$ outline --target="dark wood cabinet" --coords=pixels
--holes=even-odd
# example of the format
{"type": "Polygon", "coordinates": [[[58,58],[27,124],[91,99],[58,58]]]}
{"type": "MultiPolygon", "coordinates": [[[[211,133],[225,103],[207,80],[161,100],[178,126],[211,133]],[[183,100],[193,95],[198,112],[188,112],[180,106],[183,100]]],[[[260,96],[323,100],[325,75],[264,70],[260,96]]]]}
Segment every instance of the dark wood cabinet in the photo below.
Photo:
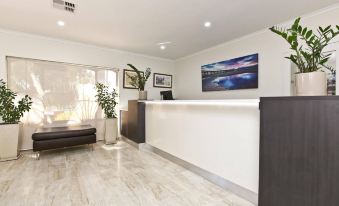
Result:
{"type": "Polygon", "coordinates": [[[121,135],[123,135],[125,137],[129,136],[128,135],[128,111],[124,110],[120,110],[120,131],[121,135]]]}
{"type": "Polygon", "coordinates": [[[333,96],[331,97],[287,97],[261,98],[260,105],[261,122],[260,127],[260,169],[259,194],[259,206],[339,206],[339,97],[333,96]]]}
{"type": "Polygon", "coordinates": [[[129,100],[128,103],[128,107],[127,128],[127,138],[137,143],[144,143],[145,141],[145,103],[137,100],[129,100]]]}

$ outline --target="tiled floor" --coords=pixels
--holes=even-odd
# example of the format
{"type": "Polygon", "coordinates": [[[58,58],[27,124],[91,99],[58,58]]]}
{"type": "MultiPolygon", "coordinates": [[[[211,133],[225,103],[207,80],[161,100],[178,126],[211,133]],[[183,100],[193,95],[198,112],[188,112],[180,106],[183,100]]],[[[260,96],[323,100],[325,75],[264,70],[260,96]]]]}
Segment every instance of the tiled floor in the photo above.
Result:
{"type": "Polygon", "coordinates": [[[0,162],[0,206],[24,205],[31,206],[47,206],[51,205],[62,206],[72,205],[129,206],[195,206],[204,205],[219,206],[223,205],[230,206],[253,206],[252,204],[226,191],[179,166],[152,153],[139,151],[123,141],[114,146],[105,146],[100,143],[96,144],[94,151],[91,151],[88,146],[43,152],[39,161],[34,159],[31,152],[26,152],[20,160],[5,162],[0,162]]]}

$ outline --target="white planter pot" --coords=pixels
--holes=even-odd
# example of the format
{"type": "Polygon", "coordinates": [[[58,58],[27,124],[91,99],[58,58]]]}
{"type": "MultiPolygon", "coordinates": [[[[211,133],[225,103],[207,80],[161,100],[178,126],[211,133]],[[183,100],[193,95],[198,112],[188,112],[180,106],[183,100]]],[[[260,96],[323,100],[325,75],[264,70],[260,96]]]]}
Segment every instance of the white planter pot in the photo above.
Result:
{"type": "Polygon", "coordinates": [[[299,96],[327,96],[327,77],[325,72],[312,72],[308,73],[304,73],[296,74],[296,95],[299,96]]]}
{"type": "Polygon", "coordinates": [[[139,100],[147,100],[147,91],[139,91],[139,100]]]}
{"type": "Polygon", "coordinates": [[[110,119],[106,119],[105,122],[105,144],[113,144],[117,143],[118,129],[117,118],[114,118],[110,119]]]}
{"type": "Polygon", "coordinates": [[[19,129],[19,124],[3,124],[1,125],[0,126],[0,161],[4,161],[18,159],[19,155],[18,149],[19,129]]]}

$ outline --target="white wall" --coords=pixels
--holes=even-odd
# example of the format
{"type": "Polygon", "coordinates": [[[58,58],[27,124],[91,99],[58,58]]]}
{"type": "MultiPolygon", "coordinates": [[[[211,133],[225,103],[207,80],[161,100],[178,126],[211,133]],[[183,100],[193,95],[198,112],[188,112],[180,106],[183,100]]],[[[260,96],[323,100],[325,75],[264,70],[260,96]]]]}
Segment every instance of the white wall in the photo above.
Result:
{"type": "MultiPolygon", "coordinates": [[[[74,42],[60,40],[39,36],[4,30],[0,30],[0,78],[6,79],[6,56],[11,56],[46,60],[71,63],[98,66],[103,66],[111,68],[117,68],[121,69],[119,76],[120,104],[120,108],[126,107],[128,99],[138,99],[138,90],[124,89],[122,85],[123,69],[128,67],[125,64],[130,63],[134,64],[137,68],[144,70],[146,67],[150,67],[153,72],[169,74],[173,74],[174,68],[174,62],[169,60],[157,58],[131,53],[88,45],[74,42]]],[[[153,87],[153,75],[147,84],[146,88],[149,92],[149,99],[160,99],[160,93],[161,89],[153,87]]]]}
{"type": "MultiPolygon", "coordinates": [[[[175,94],[177,99],[218,99],[241,98],[257,98],[263,96],[277,96],[290,94],[290,62],[283,57],[288,54],[289,50],[288,44],[281,38],[266,29],[214,47],[176,61],[176,75],[175,94]],[[254,89],[212,92],[202,92],[201,75],[201,66],[207,64],[252,54],[259,53],[259,89],[254,89]]],[[[302,24],[315,28],[318,26],[326,26],[330,24],[334,25],[339,24],[339,7],[337,5],[330,8],[307,15],[302,20],[302,24]]],[[[335,45],[330,46],[338,51],[339,45],[337,42],[335,45]]],[[[337,66],[339,61],[337,57],[337,66]]]]}

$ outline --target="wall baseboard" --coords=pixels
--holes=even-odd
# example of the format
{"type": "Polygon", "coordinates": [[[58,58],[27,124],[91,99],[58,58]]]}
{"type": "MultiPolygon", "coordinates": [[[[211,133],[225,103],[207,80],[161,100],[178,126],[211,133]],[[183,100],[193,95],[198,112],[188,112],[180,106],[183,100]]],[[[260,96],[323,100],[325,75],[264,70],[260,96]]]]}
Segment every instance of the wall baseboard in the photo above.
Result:
{"type": "MultiPolygon", "coordinates": [[[[192,164],[172,155],[148,144],[147,143],[139,144],[134,143],[136,148],[143,151],[147,151],[152,152],[159,155],[160,156],[179,165],[196,174],[217,185],[247,200],[256,205],[258,205],[258,194],[241,186],[236,184],[221,177],[212,173],[192,164]]],[[[132,143],[127,142],[130,144],[132,143]]]]}
{"type": "Polygon", "coordinates": [[[120,139],[125,142],[129,144],[137,149],[141,150],[140,149],[140,146],[141,144],[136,143],[129,139],[121,135],[120,139]]]}

